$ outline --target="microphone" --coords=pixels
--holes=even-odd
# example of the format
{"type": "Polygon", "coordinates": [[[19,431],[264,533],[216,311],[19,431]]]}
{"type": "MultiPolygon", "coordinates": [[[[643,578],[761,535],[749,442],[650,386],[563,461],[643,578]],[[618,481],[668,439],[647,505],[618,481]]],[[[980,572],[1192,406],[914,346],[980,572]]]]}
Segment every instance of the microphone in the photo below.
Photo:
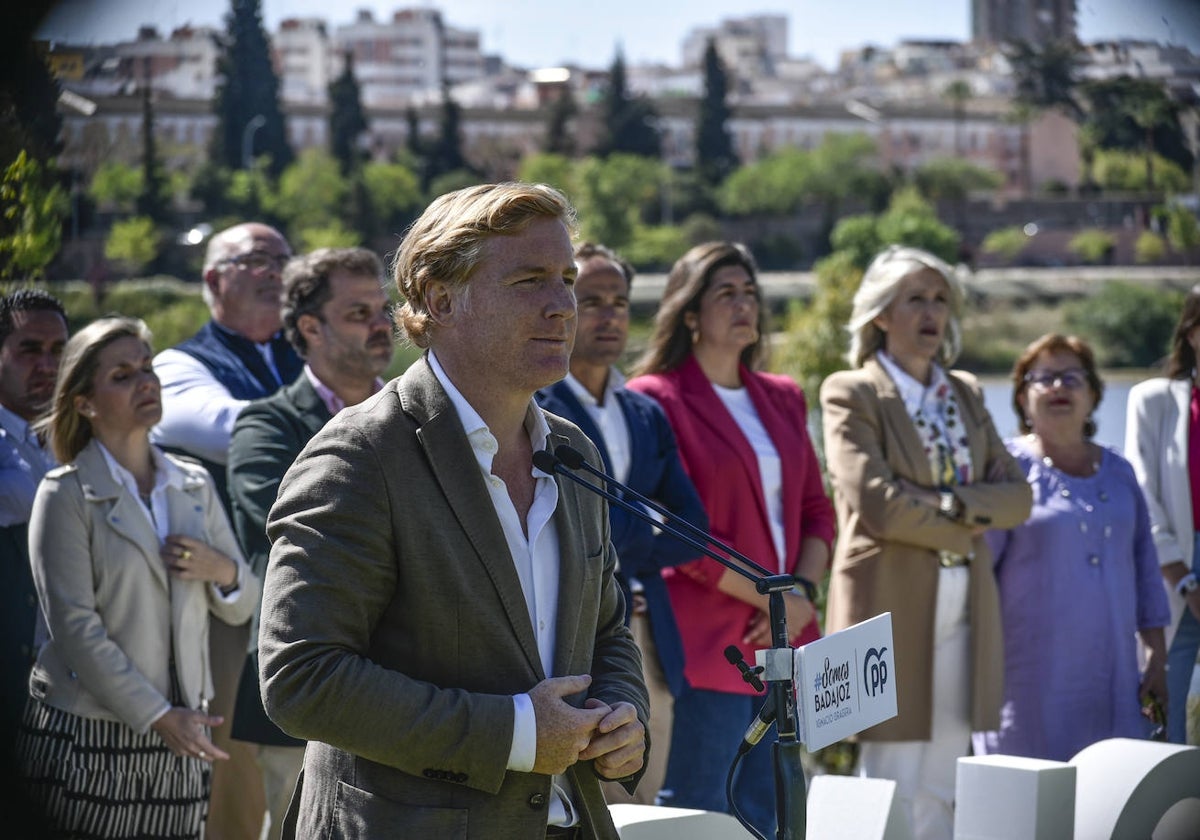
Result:
{"type": "MultiPolygon", "coordinates": [[[[701,539],[707,545],[714,545],[731,557],[747,565],[767,577],[776,577],[772,572],[730,546],[713,538],[709,533],[663,507],[632,488],[624,484],[588,463],[583,454],[569,445],[561,445],[555,448],[554,457],[569,470],[583,470],[602,480],[610,487],[616,487],[625,496],[631,497],[654,510],[665,518],[673,521],[701,539]]],[[[658,523],[647,520],[661,528],[658,523]]],[[[684,540],[689,546],[694,543],[684,540]]],[[[551,471],[539,466],[545,472],[551,471]]],[[[674,536],[674,532],[664,529],[674,536]]],[[[705,556],[711,556],[707,551],[705,556]]]]}
{"type": "Polygon", "coordinates": [[[751,685],[755,690],[760,692],[764,691],[764,685],[758,674],[764,669],[759,667],[751,668],[747,665],[741,652],[736,645],[729,645],[724,651],[724,655],[727,661],[738,668],[742,675],[743,680],[751,685]]]}

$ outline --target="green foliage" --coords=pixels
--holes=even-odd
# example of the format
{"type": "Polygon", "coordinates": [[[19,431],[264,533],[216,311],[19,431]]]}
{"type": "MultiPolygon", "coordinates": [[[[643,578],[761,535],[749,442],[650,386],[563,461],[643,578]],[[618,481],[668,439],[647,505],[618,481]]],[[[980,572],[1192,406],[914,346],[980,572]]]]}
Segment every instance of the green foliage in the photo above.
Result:
{"type": "Polygon", "coordinates": [[[1200,226],[1195,215],[1183,205],[1176,202],[1170,202],[1166,208],[1166,223],[1167,239],[1174,250],[1189,257],[1200,245],[1200,226]]]}
{"type": "MultiPolygon", "coordinates": [[[[0,85],[0,161],[13,161],[23,149],[28,157],[47,165],[60,154],[62,147],[60,139],[63,121],[57,107],[62,88],[48,66],[46,44],[27,36],[33,27],[25,30],[23,17],[17,17],[16,36],[8,39],[6,44],[14,48],[3,55],[4,73],[0,73],[7,83],[0,85]]],[[[36,15],[27,19],[31,24],[50,7],[22,4],[20,9],[31,8],[36,11],[17,13],[36,15]]],[[[11,7],[5,22],[11,27],[18,7],[11,7]]]]}
{"type": "Polygon", "coordinates": [[[518,180],[530,183],[544,183],[556,188],[569,196],[574,192],[573,185],[574,181],[572,161],[564,155],[550,152],[543,152],[526,156],[521,161],[517,174],[518,180]]]}
{"type": "Polygon", "coordinates": [[[137,274],[158,257],[161,244],[161,237],[152,219],[144,216],[134,216],[114,223],[105,243],[104,252],[106,258],[122,265],[131,276],[137,274]]]}
{"type": "Polygon", "coordinates": [[[959,234],[938,220],[933,209],[921,196],[914,186],[895,191],[887,210],[879,216],[864,214],[843,218],[835,227],[829,240],[835,252],[844,251],[853,264],[863,270],[881,249],[892,244],[906,245],[925,249],[952,264],[957,262],[959,234]]]}
{"type": "Polygon", "coordinates": [[[1011,226],[989,232],[984,238],[981,244],[981,249],[984,253],[996,255],[1007,261],[1011,261],[1017,257],[1025,247],[1029,238],[1021,226],[1011,226]]]}
{"type": "Polygon", "coordinates": [[[633,96],[628,92],[624,56],[618,49],[609,73],[609,85],[605,92],[602,107],[601,138],[594,153],[604,158],[614,154],[625,154],[652,158],[656,160],[660,157],[661,139],[655,123],[658,116],[652,105],[644,98],[633,96]]]}
{"type": "Polygon", "coordinates": [[[1135,258],[1138,263],[1157,263],[1162,261],[1166,255],[1166,242],[1164,237],[1152,231],[1146,230],[1141,233],[1135,243],[1135,258]]]}
{"type": "Polygon", "coordinates": [[[157,152],[157,147],[154,132],[154,111],[149,86],[143,88],[142,157],[142,188],[138,194],[136,203],[138,215],[149,217],[157,224],[167,223],[170,219],[171,213],[169,185],[157,152]]]}
{"type": "Polygon", "coordinates": [[[458,184],[454,189],[479,183],[478,177],[473,173],[462,152],[461,123],[461,107],[445,92],[442,101],[438,140],[426,149],[421,181],[431,197],[450,191],[443,186],[435,187],[435,183],[444,177],[455,173],[455,178],[442,182],[458,184]]]}
{"type": "Polygon", "coordinates": [[[543,153],[569,157],[575,153],[575,142],[570,132],[570,124],[578,112],[578,107],[569,88],[564,86],[548,111],[546,134],[543,144],[543,153]]]}
{"type": "Polygon", "coordinates": [[[359,85],[354,72],[353,51],[347,50],[344,54],[344,65],[342,73],[329,85],[328,93],[331,108],[330,117],[330,150],[344,174],[357,168],[361,162],[363,154],[359,145],[359,138],[370,128],[361,101],[359,85]]]}
{"type": "Polygon", "coordinates": [[[634,265],[644,270],[659,271],[667,271],[678,257],[687,251],[692,244],[688,239],[685,230],[678,226],[650,226],[640,225],[635,228],[632,241],[622,249],[622,255],[634,265]]]}
{"type": "Polygon", "coordinates": [[[406,227],[425,205],[417,175],[408,167],[399,163],[371,162],[363,165],[361,177],[378,225],[389,233],[398,233],[406,227]]]}
{"type": "Polygon", "coordinates": [[[318,248],[342,248],[355,247],[362,244],[362,236],[356,231],[347,229],[339,219],[333,219],[323,225],[301,228],[296,236],[300,252],[309,252],[318,248]]]}
{"type": "MultiPolygon", "coordinates": [[[[1096,181],[1103,189],[1137,191],[1151,189],[1148,181],[1145,154],[1113,149],[1103,149],[1096,152],[1093,166],[1096,181]]],[[[1185,192],[1189,187],[1190,181],[1187,175],[1179,165],[1154,153],[1151,157],[1155,189],[1170,193],[1185,192]]]]}
{"type": "Polygon", "coordinates": [[[1064,320],[1069,330],[1085,337],[1096,350],[1100,366],[1149,368],[1156,365],[1168,351],[1170,338],[1183,303],[1183,292],[1157,290],[1129,283],[1111,282],[1088,298],[1068,304],[1064,313],[1064,320]]]}
{"type": "Polygon", "coordinates": [[[1091,134],[1087,139],[1097,148],[1143,152],[1148,148],[1181,166],[1185,171],[1191,167],[1192,157],[1179,117],[1180,107],[1171,97],[1160,80],[1123,76],[1115,78],[1085,82],[1080,88],[1089,105],[1084,125],[1091,134]]]}
{"type": "Polygon", "coordinates": [[[927,162],[918,167],[913,174],[913,182],[922,195],[931,201],[946,200],[964,200],[972,191],[985,190],[994,190],[1002,184],[1004,179],[1000,173],[957,158],[938,158],[927,162]]]}
{"type": "Polygon", "coordinates": [[[1006,55],[1012,67],[1016,90],[1016,101],[1033,109],[1062,108],[1072,115],[1080,115],[1081,109],[1076,98],[1077,76],[1085,58],[1082,46],[1075,41],[1058,40],[1039,45],[1021,41],[1008,44],[1006,55]]]}
{"type": "Polygon", "coordinates": [[[429,185],[429,195],[431,199],[435,197],[480,183],[480,178],[475,172],[465,169],[459,169],[446,172],[431,181],[429,185]]]}
{"type": "Polygon", "coordinates": [[[736,167],[738,162],[727,123],[733,113],[726,101],[729,83],[726,70],[717,52],[714,40],[709,38],[703,58],[704,92],[699,104],[695,136],[696,166],[705,184],[711,188],[718,186],[736,167]]]}
{"type": "Polygon", "coordinates": [[[262,23],[260,0],[230,0],[230,10],[225,17],[225,31],[218,39],[222,52],[218,60],[219,83],[213,105],[218,122],[213,138],[212,156],[216,162],[232,170],[243,168],[243,137],[251,136],[250,154],[253,159],[266,154],[271,175],[277,178],[294,159],[294,153],[288,142],[284,119],[279,101],[279,83],[271,58],[269,42],[262,23]],[[246,131],[257,118],[262,118],[261,127],[251,132],[246,131]]]}
{"type": "Polygon", "coordinates": [[[853,264],[863,270],[881,249],[881,243],[878,230],[878,217],[871,214],[859,214],[842,218],[835,226],[830,237],[830,244],[835,253],[845,253],[853,264]]]}
{"type": "Polygon", "coordinates": [[[108,160],[100,165],[93,176],[88,192],[89,196],[103,209],[126,212],[132,210],[143,188],[144,176],[142,170],[116,160],[108,160]]]}
{"type": "Polygon", "coordinates": [[[1099,228],[1089,228],[1081,231],[1073,236],[1068,243],[1068,249],[1086,262],[1092,264],[1098,264],[1109,259],[1116,244],[1115,236],[1099,228]]]}
{"type": "Polygon", "coordinates": [[[5,170],[0,188],[0,280],[37,280],[43,275],[45,267],[54,259],[60,249],[62,221],[69,209],[68,197],[62,187],[52,181],[43,165],[22,150],[5,170]]]}
{"type": "Polygon", "coordinates": [[[575,169],[576,193],[572,197],[579,214],[584,238],[604,244],[619,251],[625,250],[632,242],[641,218],[658,199],[660,185],[666,176],[666,166],[657,160],[631,154],[614,154],[607,158],[586,158],[575,169]]]}
{"type": "Polygon", "coordinates": [[[752,164],[737,169],[724,182],[717,192],[718,203],[723,212],[734,216],[795,214],[808,201],[834,203],[852,197],[865,199],[874,205],[889,193],[890,185],[880,170],[875,142],[865,135],[828,135],[820,146],[812,150],[789,148],[777,151],[752,164]]]}
{"type": "Polygon", "coordinates": [[[154,348],[161,349],[173,346],[191,335],[209,319],[209,311],[202,299],[199,283],[186,283],[174,278],[125,280],[105,285],[104,295],[98,301],[92,287],[83,281],[48,284],[49,290],[62,301],[68,314],[68,326],[72,334],[88,323],[108,313],[117,312],[144,320],[153,334],[154,348]]]}
{"type": "Polygon", "coordinates": [[[854,295],[861,280],[863,271],[850,252],[836,251],[815,265],[816,288],[809,302],[792,301],[789,305],[780,341],[772,352],[773,367],[780,372],[788,374],[801,383],[810,401],[815,403],[820,382],[832,372],[845,368],[849,337],[845,328],[851,314],[854,295]]]}
{"type": "Polygon", "coordinates": [[[297,160],[285,170],[279,180],[277,211],[291,230],[297,230],[321,228],[342,217],[349,190],[348,182],[342,177],[338,164],[327,151],[317,148],[310,148],[303,151],[297,160]]]}

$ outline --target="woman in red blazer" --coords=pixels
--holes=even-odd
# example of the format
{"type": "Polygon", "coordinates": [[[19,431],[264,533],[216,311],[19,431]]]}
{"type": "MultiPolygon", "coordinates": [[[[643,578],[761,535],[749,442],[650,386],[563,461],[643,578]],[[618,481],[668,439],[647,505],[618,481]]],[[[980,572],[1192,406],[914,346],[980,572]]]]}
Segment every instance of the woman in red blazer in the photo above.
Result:
{"type": "MultiPolygon", "coordinates": [[[[806,426],[806,404],[800,388],[789,378],[756,370],[763,357],[766,313],[761,305],[753,257],[742,244],[712,241],[693,248],[672,267],[649,348],[628,387],[654,397],[663,407],[676,435],[681,459],[706,508],[713,537],[730,545],[773,572],[797,575],[799,586],[784,597],[793,645],[808,642],[820,636],[811,597],[828,564],[836,517],[824,490],[820,469],[806,426]]],[[[684,644],[686,688],[676,702],[673,736],[661,804],[728,812],[724,786],[726,773],[761,700],[722,653],[729,645],[737,645],[751,662],[754,650],[771,646],[767,598],[757,593],[752,582],[710,559],[700,559],[663,572],[684,644]]],[[[739,811],[769,837],[775,833],[774,789],[770,751],[763,746],[746,756],[733,792],[739,811]]]]}

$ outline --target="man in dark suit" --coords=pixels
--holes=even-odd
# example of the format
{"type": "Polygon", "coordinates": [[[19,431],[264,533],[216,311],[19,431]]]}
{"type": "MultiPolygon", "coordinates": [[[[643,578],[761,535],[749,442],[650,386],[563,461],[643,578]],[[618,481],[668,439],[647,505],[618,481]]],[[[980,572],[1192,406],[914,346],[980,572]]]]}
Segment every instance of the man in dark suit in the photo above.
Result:
{"type": "MultiPolygon", "coordinates": [[[[576,423],[597,446],[608,474],[700,528],[707,530],[707,518],[701,501],[679,460],[674,434],[661,408],[651,398],[624,388],[624,377],[615,366],[623,354],[628,337],[632,266],[604,246],[586,243],[575,250],[578,270],[575,286],[578,325],[566,379],[537,392],[539,405],[576,423]]],[[[683,688],[683,649],[661,571],[694,558],[696,550],[615,505],[610,507],[612,539],[620,561],[619,578],[631,596],[629,622],[642,653],[643,667],[651,704],[651,738],[656,747],[637,792],[627,799],[620,790],[607,789],[609,801],[632,801],[639,804],[653,804],[664,777],[672,723],[672,697],[683,688]]]]}
{"type": "MultiPolygon", "coordinates": [[[[289,341],[306,363],[301,376],[269,397],[251,402],[241,411],[233,428],[228,457],[228,485],[235,529],[251,568],[261,577],[265,574],[270,547],[265,524],[283,476],[303,447],[341,408],[361,402],[384,387],[380,376],[393,360],[391,304],[383,287],[383,266],[376,254],[364,248],[320,249],[289,262],[283,274],[283,325],[289,341]]],[[[252,743],[261,772],[270,820],[268,840],[278,840],[285,811],[301,768],[304,742],[286,735],[267,718],[261,701],[258,674],[257,633],[259,614],[257,610],[251,624],[251,645],[239,684],[232,725],[233,739],[252,743]]]]}
{"type": "MultiPolygon", "coordinates": [[[[267,396],[295,380],[303,365],[281,330],[281,273],[292,252],[287,240],[274,227],[251,221],[216,232],[207,245],[202,276],[202,293],[213,317],[192,337],[157,354],[153,366],[161,381],[163,416],[152,432],[152,441],[164,449],[198,459],[212,476],[222,502],[229,512],[226,463],[231,432],[237,416],[249,401],[267,396]]],[[[208,634],[215,692],[210,711],[226,720],[213,729],[213,742],[231,756],[214,767],[210,808],[205,827],[205,840],[241,840],[255,836],[254,829],[261,824],[266,803],[257,766],[248,746],[231,741],[230,728],[235,696],[249,638],[249,624],[233,627],[215,618],[208,634]]]]}
{"type": "Polygon", "coordinates": [[[301,782],[285,822],[284,837],[354,836],[368,840],[399,837],[617,839],[600,784],[606,778],[635,786],[643,766],[648,709],[638,650],[626,625],[606,507],[595,493],[531,466],[533,452],[569,443],[599,467],[598,451],[576,426],[537,407],[532,394],[565,375],[575,328],[574,261],[570,240],[573,212],[563,195],[545,185],[503,184],[469,187],[436,199],[410,229],[396,258],[395,277],[405,304],[399,312],[407,337],[428,352],[377,395],[343,411],[316,434],[287,473],[267,523],[272,546],[259,635],[264,707],[285,732],[308,740],[301,782]]]}

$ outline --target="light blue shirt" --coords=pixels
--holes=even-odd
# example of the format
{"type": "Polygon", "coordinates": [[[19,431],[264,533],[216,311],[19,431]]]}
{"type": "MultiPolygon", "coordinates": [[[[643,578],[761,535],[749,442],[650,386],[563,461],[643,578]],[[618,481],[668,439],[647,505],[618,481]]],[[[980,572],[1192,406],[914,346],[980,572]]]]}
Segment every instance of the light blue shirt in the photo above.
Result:
{"type": "Polygon", "coordinates": [[[53,456],[42,447],[28,422],[8,409],[0,405],[0,528],[28,522],[31,512],[38,484],[43,476],[56,465],[53,456]]]}

